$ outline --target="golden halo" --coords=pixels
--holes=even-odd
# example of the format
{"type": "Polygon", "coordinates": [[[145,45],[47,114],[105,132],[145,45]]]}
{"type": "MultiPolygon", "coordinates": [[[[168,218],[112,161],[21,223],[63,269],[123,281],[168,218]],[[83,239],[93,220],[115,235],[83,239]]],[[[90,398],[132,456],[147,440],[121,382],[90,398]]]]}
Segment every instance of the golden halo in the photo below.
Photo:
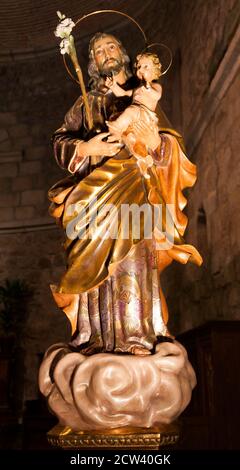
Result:
{"type": "Polygon", "coordinates": [[[144,54],[148,49],[155,46],[159,46],[165,48],[168,52],[170,60],[168,65],[164,71],[165,72],[161,72],[161,76],[166,74],[170,68],[172,64],[173,56],[171,51],[169,47],[162,43],[157,43],[157,42],[149,45],[138,55],[140,55],[144,54]]]}
{"type": "MultiPolygon", "coordinates": [[[[75,23],[75,28],[77,24],[78,25],[84,20],[92,16],[103,13],[115,13],[119,15],[123,16],[128,19],[137,26],[138,29],[141,33],[143,37],[145,44],[147,44],[147,38],[144,31],[138,23],[137,21],[127,14],[117,10],[106,9],[108,10],[98,10],[85,15],[78,19],[75,23]]],[[[79,82],[74,76],[70,70],[67,64],[66,59],[64,54],[63,56],[63,61],[66,69],[71,78],[77,83],[79,84],[79,82]]]]}

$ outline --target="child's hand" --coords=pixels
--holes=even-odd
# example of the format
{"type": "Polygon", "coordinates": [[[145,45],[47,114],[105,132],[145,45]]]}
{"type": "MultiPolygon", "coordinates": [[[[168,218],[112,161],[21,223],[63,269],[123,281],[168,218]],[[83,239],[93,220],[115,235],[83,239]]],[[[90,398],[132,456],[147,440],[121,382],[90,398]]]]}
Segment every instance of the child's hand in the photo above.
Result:
{"type": "Polygon", "coordinates": [[[114,77],[106,77],[105,84],[107,87],[111,89],[114,84],[114,77]]]}
{"type": "Polygon", "coordinates": [[[115,77],[114,76],[112,77],[107,77],[105,81],[105,85],[113,92],[116,97],[129,96],[131,96],[132,92],[133,91],[126,91],[122,89],[120,85],[118,85],[118,84],[115,77]]]}
{"type": "Polygon", "coordinates": [[[114,76],[112,77],[107,77],[105,81],[105,85],[113,92],[115,96],[119,97],[124,95],[124,90],[117,84],[116,79],[114,76]]]}

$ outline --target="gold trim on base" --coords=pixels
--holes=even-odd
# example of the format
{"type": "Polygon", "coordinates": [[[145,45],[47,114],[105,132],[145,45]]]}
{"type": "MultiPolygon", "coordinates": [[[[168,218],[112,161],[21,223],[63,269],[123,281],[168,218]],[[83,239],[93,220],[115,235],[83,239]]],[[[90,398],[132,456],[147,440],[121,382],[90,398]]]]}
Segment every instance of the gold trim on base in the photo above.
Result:
{"type": "Polygon", "coordinates": [[[57,425],[47,433],[47,437],[48,441],[51,445],[65,449],[110,449],[114,448],[123,449],[129,449],[158,450],[160,447],[172,445],[177,443],[179,439],[179,426],[175,423],[167,425],[163,425],[157,428],[134,428],[128,427],[96,431],[74,431],[69,427],[65,427],[61,425],[57,425]]]}

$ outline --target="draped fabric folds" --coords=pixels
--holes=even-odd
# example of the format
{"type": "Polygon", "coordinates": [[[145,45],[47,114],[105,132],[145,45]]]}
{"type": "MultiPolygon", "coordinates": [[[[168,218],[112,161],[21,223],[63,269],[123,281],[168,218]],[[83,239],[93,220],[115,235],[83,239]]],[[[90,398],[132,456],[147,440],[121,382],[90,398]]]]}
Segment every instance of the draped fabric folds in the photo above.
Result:
{"type": "MultiPolygon", "coordinates": [[[[140,171],[135,158],[123,149],[113,158],[94,159],[88,156],[80,160],[75,152],[76,143],[75,138],[82,124],[79,119],[81,102],[77,103],[67,115],[63,127],[56,132],[54,144],[56,157],[61,166],[70,169],[79,168],[75,174],[59,182],[50,189],[49,196],[51,203],[50,212],[66,231],[65,249],[67,254],[67,269],[58,286],[52,287],[55,300],[68,316],[72,324],[73,336],[72,344],[76,346],[89,341],[94,345],[95,350],[118,351],[128,351],[134,345],[140,345],[151,350],[157,336],[169,334],[166,327],[168,315],[167,308],[160,284],[160,274],[173,259],[185,264],[189,260],[199,265],[203,262],[195,247],[186,244],[182,238],[187,224],[187,216],[182,212],[187,202],[182,191],[196,182],[196,167],[185,156],[181,136],[170,126],[162,112],[158,112],[161,145],[154,158],[155,163],[149,170],[150,179],[144,178],[140,171]],[[140,207],[140,212],[136,214],[140,223],[134,226],[133,220],[136,207],[140,207]],[[155,215],[155,207],[161,208],[161,225],[155,215]]],[[[109,98],[103,95],[101,100],[98,96],[91,101],[98,124],[109,118],[111,106],[106,104],[109,98]]]]}

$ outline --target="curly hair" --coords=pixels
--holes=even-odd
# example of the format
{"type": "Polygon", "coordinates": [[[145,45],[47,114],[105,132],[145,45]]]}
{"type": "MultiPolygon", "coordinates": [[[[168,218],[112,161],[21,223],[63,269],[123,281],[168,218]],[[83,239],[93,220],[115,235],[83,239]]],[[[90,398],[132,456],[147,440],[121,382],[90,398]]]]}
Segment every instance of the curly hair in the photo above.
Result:
{"type": "Polygon", "coordinates": [[[156,53],[144,52],[138,55],[137,56],[134,65],[134,72],[136,72],[139,59],[144,58],[142,57],[147,57],[151,59],[154,66],[154,70],[155,74],[154,76],[154,80],[158,80],[159,79],[161,75],[161,71],[162,65],[156,53]]]}

